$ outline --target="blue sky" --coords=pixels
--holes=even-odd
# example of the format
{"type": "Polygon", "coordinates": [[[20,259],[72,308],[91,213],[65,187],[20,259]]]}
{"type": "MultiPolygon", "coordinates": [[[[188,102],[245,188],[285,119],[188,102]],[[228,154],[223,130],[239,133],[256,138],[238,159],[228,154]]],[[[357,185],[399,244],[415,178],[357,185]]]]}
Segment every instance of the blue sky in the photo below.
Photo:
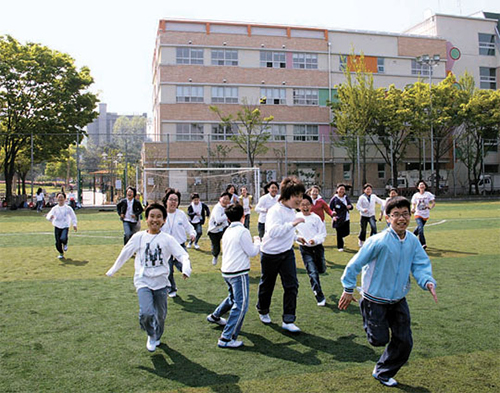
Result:
{"type": "Polygon", "coordinates": [[[100,100],[108,104],[108,111],[129,114],[151,113],[152,99],[151,66],[158,21],[163,18],[177,18],[295,25],[336,29],[349,29],[375,31],[401,32],[424,19],[424,13],[429,12],[467,16],[481,10],[500,13],[500,1],[496,0],[341,0],[286,1],[280,0],[251,0],[245,5],[246,1],[222,0],[191,0],[187,1],[157,0],[43,0],[18,0],[3,2],[0,8],[0,35],[9,34],[22,42],[37,42],[71,55],[79,66],[88,65],[95,80],[93,91],[99,94],[100,100]]]}

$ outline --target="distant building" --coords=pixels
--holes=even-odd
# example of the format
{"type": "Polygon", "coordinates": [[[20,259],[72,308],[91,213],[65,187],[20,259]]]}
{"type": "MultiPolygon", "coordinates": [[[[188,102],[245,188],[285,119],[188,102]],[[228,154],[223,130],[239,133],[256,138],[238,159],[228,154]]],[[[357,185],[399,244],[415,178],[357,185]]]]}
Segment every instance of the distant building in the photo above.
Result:
{"type": "MultiPolygon", "coordinates": [[[[107,103],[99,103],[99,116],[91,123],[87,125],[87,129],[88,137],[93,144],[97,146],[108,144],[112,142],[113,127],[118,118],[124,116],[128,118],[141,117],[147,118],[147,113],[143,113],[141,116],[133,115],[124,115],[111,112],[107,112],[107,103]]],[[[144,129],[145,141],[146,139],[146,125],[144,129]]]]}

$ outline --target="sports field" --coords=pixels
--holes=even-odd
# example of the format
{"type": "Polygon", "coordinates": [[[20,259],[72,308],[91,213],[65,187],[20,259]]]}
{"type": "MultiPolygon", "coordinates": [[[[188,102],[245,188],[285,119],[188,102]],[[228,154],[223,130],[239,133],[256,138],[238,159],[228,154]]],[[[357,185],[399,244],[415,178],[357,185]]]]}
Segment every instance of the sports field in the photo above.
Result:
{"type": "MultiPolygon", "coordinates": [[[[240,337],[245,343],[243,349],[233,350],[216,348],[221,329],[207,323],[205,318],[226,295],[226,286],[217,267],[211,265],[209,239],[203,236],[200,251],[190,250],[193,272],[190,280],[182,281],[177,271],[179,297],[169,300],[165,334],[160,347],[152,354],[145,349],[146,335],[139,327],[137,299],[132,281],[133,263],[131,259],[112,279],[104,276],[122,248],[122,227],[116,213],[82,209],[78,211],[78,233],[71,231],[67,259],[58,260],[54,244],[53,227],[43,216],[33,211],[0,211],[0,392],[160,392],[173,391],[196,392],[374,392],[389,390],[371,377],[371,372],[383,349],[371,347],[366,339],[357,305],[341,312],[335,307],[342,290],[339,280],[345,265],[357,249],[358,214],[351,216],[351,236],[346,240],[347,252],[338,253],[329,218],[326,244],[327,273],[320,277],[327,300],[327,307],[317,307],[300,255],[296,250],[300,286],[296,322],[303,332],[297,335],[285,333],[281,328],[282,292],[280,283],[276,286],[271,309],[272,325],[266,326],[260,322],[255,308],[259,271],[259,258],[252,259],[250,307],[240,337]]],[[[396,376],[400,386],[392,390],[410,392],[500,392],[500,316],[499,312],[500,250],[500,201],[444,203],[439,201],[426,228],[428,249],[437,283],[438,304],[414,283],[407,299],[411,310],[414,346],[410,361],[396,376]]],[[[256,234],[257,215],[252,215],[252,233],[256,234]]]]}

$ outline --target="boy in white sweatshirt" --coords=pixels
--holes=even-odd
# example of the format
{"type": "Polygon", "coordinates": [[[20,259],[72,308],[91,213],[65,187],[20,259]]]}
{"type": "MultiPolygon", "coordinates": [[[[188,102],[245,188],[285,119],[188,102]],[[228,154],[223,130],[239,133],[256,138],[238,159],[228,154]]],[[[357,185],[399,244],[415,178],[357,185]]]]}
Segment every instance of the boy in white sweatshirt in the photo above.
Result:
{"type": "Polygon", "coordinates": [[[384,201],[374,194],[372,185],[370,183],[366,183],[363,187],[364,193],[358,198],[358,202],[356,204],[356,208],[360,213],[360,225],[361,229],[358,238],[358,243],[359,247],[362,247],[366,239],[366,233],[367,225],[369,224],[371,228],[370,236],[377,234],[377,231],[375,215],[375,204],[377,203],[382,206],[384,205],[384,201]]]}
{"type": "Polygon", "coordinates": [[[188,254],[172,236],[161,231],[167,215],[166,209],[158,203],[152,203],[147,208],[145,213],[148,230],[136,233],[123,248],[115,262],[105,275],[111,276],[119,270],[130,257],[135,253],[135,264],[134,285],[137,291],[139,303],[139,318],[141,328],[147,332],[148,337],[146,346],[149,352],[154,352],[156,347],[160,345],[160,339],[164,331],[164,324],[167,312],[167,290],[169,286],[168,276],[169,272],[168,261],[172,255],[182,263],[183,278],[187,279],[191,273],[191,266],[188,254]]]}
{"type": "Polygon", "coordinates": [[[326,267],[323,243],[326,237],[326,229],[325,224],[319,216],[311,212],[312,204],[312,198],[308,195],[304,193],[300,208],[300,212],[296,214],[296,218],[302,218],[306,221],[295,226],[298,234],[297,241],[305,267],[310,279],[310,284],[317,301],[317,306],[325,306],[326,300],[321,288],[319,274],[325,273],[326,267]]]}
{"type": "Polygon", "coordinates": [[[65,204],[66,196],[63,192],[59,192],[57,195],[58,204],[53,207],[46,216],[47,220],[51,221],[55,231],[55,241],[56,248],[59,253],[58,258],[63,260],[64,256],[64,252],[68,250],[68,234],[70,225],[72,222],[75,233],[77,230],[77,218],[72,208],[65,204]]]}
{"type": "Polygon", "coordinates": [[[222,238],[222,247],[223,251],[221,271],[224,279],[228,287],[229,294],[220,304],[213,313],[207,316],[207,321],[225,327],[218,341],[218,346],[222,348],[237,348],[243,346],[243,342],[236,339],[237,338],[242,326],[248,308],[249,300],[249,283],[250,257],[256,256],[259,252],[260,239],[256,236],[255,243],[252,242],[252,238],[249,230],[244,227],[245,216],[243,206],[239,204],[235,204],[225,208],[225,213],[231,224],[225,232],[222,238]],[[221,316],[230,311],[229,317],[226,322],[221,316]]]}

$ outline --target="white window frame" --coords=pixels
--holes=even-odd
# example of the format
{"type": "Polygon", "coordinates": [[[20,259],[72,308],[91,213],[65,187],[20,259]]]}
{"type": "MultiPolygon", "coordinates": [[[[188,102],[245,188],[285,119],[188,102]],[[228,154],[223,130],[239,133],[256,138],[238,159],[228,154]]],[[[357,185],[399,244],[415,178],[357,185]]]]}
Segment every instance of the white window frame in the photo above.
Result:
{"type": "Polygon", "coordinates": [[[261,90],[260,103],[263,105],[286,105],[286,88],[268,88],[262,87],[261,90]]]}
{"type": "Polygon", "coordinates": [[[385,73],[385,59],[382,57],[378,57],[377,60],[377,72],[380,73],[385,73]]]}
{"type": "Polygon", "coordinates": [[[196,48],[176,47],[176,64],[183,64],[200,65],[204,65],[204,53],[202,48],[196,48]]]}
{"type": "Polygon", "coordinates": [[[313,142],[319,140],[319,129],[318,125],[294,125],[293,136],[293,142],[313,142]]]}
{"type": "Polygon", "coordinates": [[[286,68],[286,56],[285,52],[265,51],[260,51],[260,67],[267,68],[286,68]]]}
{"type": "Polygon", "coordinates": [[[234,49],[212,49],[211,54],[211,64],[218,66],[238,66],[238,50],[234,49]]]}
{"type": "Polygon", "coordinates": [[[494,34],[484,33],[478,33],[479,51],[479,55],[491,56],[495,56],[496,55],[495,44],[495,36],[494,34]],[[488,37],[489,39],[486,38],[488,37]]]}
{"type": "Polygon", "coordinates": [[[314,53],[293,53],[292,58],[292,68],[297,69],[318,69],[318,55],[314,53]]]}
{"type": "Polygon", "coordinates": [[[225,126],[218,124],[214,124],[211,128],[211,134],[210,139],[213,141],[226,141],[231,139],[229,138],[237,133],[235,132],[234,132],[230,126],[225,126]]]}
{"type": "Polygon", "coordinates": [[[479,70],[480,78],[480,88],[483,89],[489,89],[496,90],[497,86],[497,81],[496,70],[495,68],[487,67],[480,67],[480,72],[479,70]],[[481,71],[483,70],[487,70],[489,71],[489,75],[482,75],[481,71]],[[494,76],[491,76],[491,70],[493,70],[495,74],[494,76]]]}
{"type": "Polygon", "coordinates": [[[319,89],[293,89],[293,105],[314,106],[319,106],[319,89]]]}
{"type": "Polygon", "coordinates": [[[185,141],[204,141],[203,125],[195,123],[190,124],[186,123],[177,123],[176,126],[176,141],[180,142],[185,141]]]}
{"type": "Polygon", "coordinates": [[[204,103],[204,86],[181,85],[176,87],[176,103],[204,103]]]}
{"type": "Polygon", "coordinates": [[[274,142],[278,142],[285,141],[286,139],[286,125],[282,124],[272,124],[267,132],[271,135],[269,139],[269,141],[274,142]]]}
{"type": "Polygon", "coordinates": [[[211,91],[211,102],[214,103],[235,104],[239,104],[239,96],[238,87],[226,86],[212,86],[211,91]]]}
{"type": "Polygon", "coordinates": [[[433,66],[431,65],[418,63],[416,59],[412,59],[411,62],[411,74],[414,75],[425,76],[429,76],[429,71],[433,76],[433,66]]]}

